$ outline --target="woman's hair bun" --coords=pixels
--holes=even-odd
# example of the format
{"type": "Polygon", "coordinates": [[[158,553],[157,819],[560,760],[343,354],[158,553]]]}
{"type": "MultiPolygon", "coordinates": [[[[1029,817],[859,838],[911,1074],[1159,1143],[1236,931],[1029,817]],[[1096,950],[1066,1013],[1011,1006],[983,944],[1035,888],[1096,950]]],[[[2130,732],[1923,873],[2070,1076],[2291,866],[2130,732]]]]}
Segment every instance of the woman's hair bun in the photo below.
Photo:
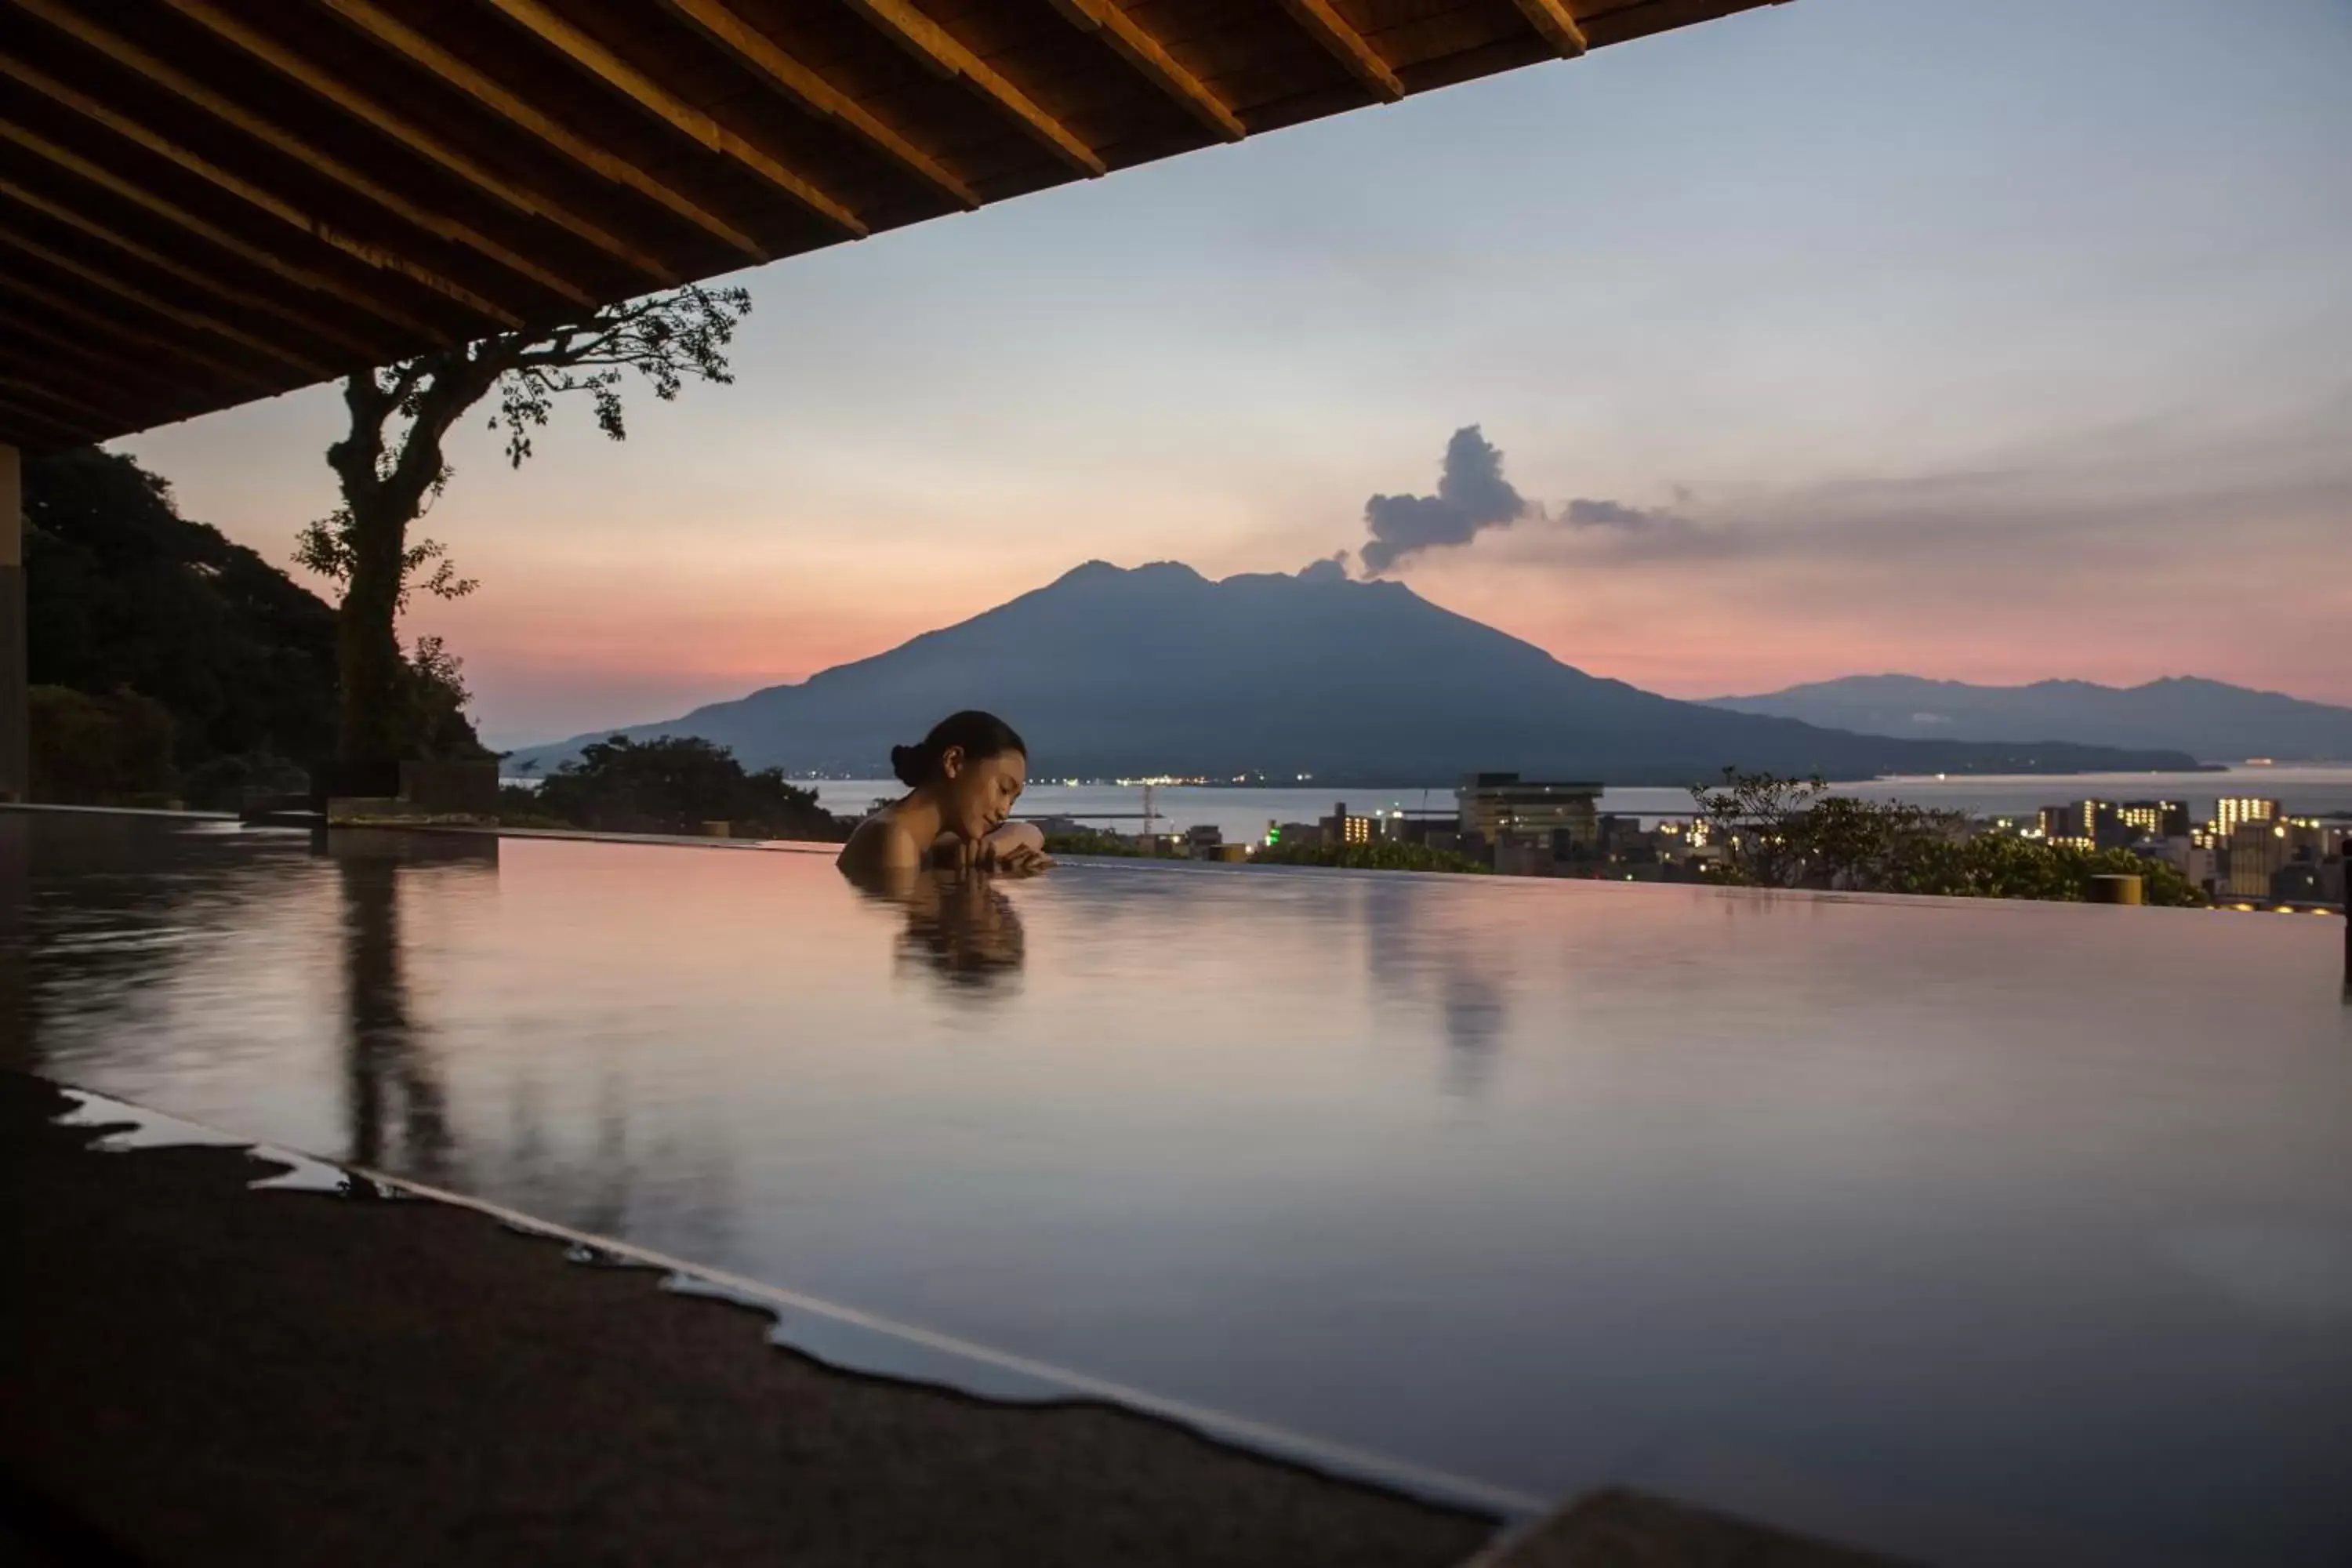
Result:
{"type": "Polygon", "coordinates": [[[889,759],[894,776],[902,784],[911,788],[918,787],[927,783],[935,763],[927,745],[895,745],[891,748],[889,759]]]}
{"type": "Polygon", "coordinates": [[[910,788],[919,788],[931,782],[950,748],[960,748],[968,761],[976,761],[1011,752],[1026,755],[1026,746],[1018,734],[993,714],[968,710],[952,714],[934,726],[921,744],[892,747],[889,758],[895,777],[910,788]]]}

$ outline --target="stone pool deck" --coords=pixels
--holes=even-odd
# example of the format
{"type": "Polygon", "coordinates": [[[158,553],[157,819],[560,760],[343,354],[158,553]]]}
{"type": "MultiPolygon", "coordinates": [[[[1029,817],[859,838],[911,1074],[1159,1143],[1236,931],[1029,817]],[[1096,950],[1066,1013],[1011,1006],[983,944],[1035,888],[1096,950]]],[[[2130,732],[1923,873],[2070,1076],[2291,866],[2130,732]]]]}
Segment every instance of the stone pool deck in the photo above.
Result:
{"type": "Polygon", "coordinates": [[[1098,1405],[1009,1406],[837,1371],[768,1344],[763,1316],[659,1290],[648,1273],[565,1266],[554,1243],[520,1237],[484,1215],[445,1205],[247,1192],[257,1168],[242,1151],[207,1147],[92,1152],[93,1129],[52,1124],[68,1102],[42,1080],[0,1072],[0,1234],[10,1256],[0,1323],[0,1562],[147,1563],[580,1563],[1337,1564],[1554,1568],[1696,1563],[1784,1568],[1864,1561],[1696,1511],[1608,1493],[1497,1549],[1493,1523],[1219,1446],[1167,1423],[1098,1405]]]}

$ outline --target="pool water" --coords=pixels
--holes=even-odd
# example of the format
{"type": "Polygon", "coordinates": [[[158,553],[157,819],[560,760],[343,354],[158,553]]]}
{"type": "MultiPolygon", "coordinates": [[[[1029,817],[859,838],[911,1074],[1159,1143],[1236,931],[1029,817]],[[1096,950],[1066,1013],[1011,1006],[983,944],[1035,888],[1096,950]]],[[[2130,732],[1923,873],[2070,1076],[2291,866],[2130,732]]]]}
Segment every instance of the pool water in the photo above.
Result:
{"type": "Polygon", "coordinates": [[[932,1331],[1542,1500],[1622,1483],[1936,1562],[2338,1563],[2352,1555],[2352,1010],[2340,1002],[2341,924],[2308,917],[1745,894],[1692,888],[1143,865],[1070,865],[1027,883],[927,885],[909,900],[857,893],[821,854],[377,833],[286,834],[162,818],[0,813],[0,1062],[268,1142],[368,1165],[932,1331]]]}

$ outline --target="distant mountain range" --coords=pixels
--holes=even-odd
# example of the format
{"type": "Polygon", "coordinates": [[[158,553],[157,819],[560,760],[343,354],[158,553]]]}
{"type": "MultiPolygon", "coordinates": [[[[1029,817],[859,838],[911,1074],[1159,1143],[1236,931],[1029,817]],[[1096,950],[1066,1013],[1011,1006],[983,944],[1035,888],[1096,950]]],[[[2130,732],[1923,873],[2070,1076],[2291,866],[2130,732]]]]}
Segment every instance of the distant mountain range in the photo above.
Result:
{"type": "Polygon", "coordinates": [[[1892,674],[1852,677],[1792,687],[1769,695],[1713,699],[1712,707],[1892,737],[1963,740],[2027,740],[2057,735],[2077,742],[2128,748],[2181,748],[2208,762],[2236,762],[2257,757],[2282,761],[2352,761],[2352,710],[2195,678],[2169,678],[2126,689],[2057,679],[2018,687],[1980,686],[1892,674]]]}
{"type": "MultiPolygon", "coordinates": [[[[1313,776],[1318,783],[1445,784],[1474,769],[1621,784],[1680,784],[1715,778],[1726,765],[1853,779],[1893,772],[2005,772],[2175,768],[2192,764],[2185,751],[2153,746],[2125,749],[1869,736],[1679,701],[1580,672],[1538,647],[1430,604],[1396,582],[1349,582],[1335,573],[1242,575],[1213,583],[1184,564],[1163,563],[1126,570],[1095,561],[1007,604],[877,656],[666,721],[617,731],[636,739],[690,734],[730,746],[748,766],[781,765],[795,773],[882,776],[890,745],[917,739],[940,716],[967,706],[994,710],[1024,732],[1044,776],[1313,776]]],[[[602,731],[514,753],[508,766],[558,766],[602,731]]]]}

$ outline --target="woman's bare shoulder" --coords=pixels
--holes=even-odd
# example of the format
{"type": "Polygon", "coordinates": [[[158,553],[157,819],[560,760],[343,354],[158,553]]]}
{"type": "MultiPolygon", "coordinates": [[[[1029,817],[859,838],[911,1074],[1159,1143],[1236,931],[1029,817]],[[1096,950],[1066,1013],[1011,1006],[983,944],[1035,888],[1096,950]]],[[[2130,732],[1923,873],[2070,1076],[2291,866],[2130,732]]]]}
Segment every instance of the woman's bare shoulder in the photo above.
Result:
{"type": "Polygon", "coordinates": [[[892,812],[885,810],[869,816],[852,832],[836,862],[844,870],[857,871],[913,869],[921,864],[923,852],[892,812]]]}

